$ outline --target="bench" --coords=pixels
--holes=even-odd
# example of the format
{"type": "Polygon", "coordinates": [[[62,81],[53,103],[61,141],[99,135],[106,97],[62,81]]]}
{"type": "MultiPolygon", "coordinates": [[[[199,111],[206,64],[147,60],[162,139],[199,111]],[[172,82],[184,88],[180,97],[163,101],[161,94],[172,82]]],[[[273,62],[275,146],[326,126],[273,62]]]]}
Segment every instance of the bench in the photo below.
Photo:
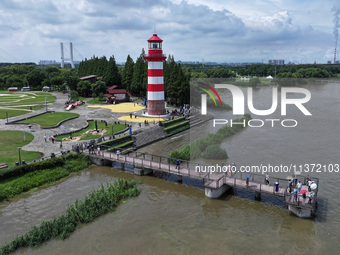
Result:
{"type": "Polygon", "coordinates": [[[9,167],[8,166],[8,164],[6,163],[1,163],[0,165],[0,169],[5,168],[9,167]]]}

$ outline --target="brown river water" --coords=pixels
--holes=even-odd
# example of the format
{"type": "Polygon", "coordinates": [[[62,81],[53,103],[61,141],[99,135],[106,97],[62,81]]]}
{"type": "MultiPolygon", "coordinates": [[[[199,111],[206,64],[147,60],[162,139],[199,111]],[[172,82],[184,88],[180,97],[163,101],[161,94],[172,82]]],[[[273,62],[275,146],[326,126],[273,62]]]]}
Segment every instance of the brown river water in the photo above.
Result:
{"type": "MultiPolygon", "coordinates": [[[[201,182],[184,178],[182,184],[177,183],[172,176],[157,178],[150,176],[136,176],[130,173],[107,167],[95,167],[56,185],[30,194],[0,205],[0,244],[12,240],[16,235],[26,232],[29,228],[64,212],[67,204],[73,203],[76,198],[82,198],[101,183],[120,178],[134,179],[142,182],[140,195],[136,198],[128,199],[113,212],[99,218],[92,223],[79,228],[66,240],[52,240],[36,249],[27,248],[19,250],[17,254],[338,254],[340,247],[338,240],[340,235],[340,203],[338,199],[340,192],[340,173],[320,172],[309,175],[321,178],[318,198],[319,206],[315,219],[301,219],[291,214],[282,203],[281,199],[263,195],[262,202],[253,200],[253,193],[237,189],[216,200],[209,199],[205,197],[201,182]]],[[[339,136],[340,84],[327,84],[325,85],[311,85],[307,87],[312,92],[312,98],[307,107],[313,114],[312,118],[304,117],[296,110],[290,118],[296,118],[300,124],[295,128],[270,127],[258,128],[248,128],[230,138],[223,141],[221,146],[228,150],[229,162],[235,162],[239,165],[257,165],[264,163],[276,165],[283,164],[291,164],[318,163],[322,164],[339,163],[340,136],[339,136]]],[[[186,132],[158,142],[142,149],[149,153],[167,156],[174,149],[182,147],[190,142],[190,135],[186,132]]],[[[267,106],[266,101],[272,90],[268,87],[254,91],[263,109],[267,106]]],[[[203,135],[215,131],[211,128],[211,122],[190,131],[203,135]]],[[[221,95],[224,101],[230,100],[230,94],[221,95]]],[[[219,118],[232,118],[221,113],[216,113],[219,118]]],[[[276,176],[286,177],[287,174],[276,173],[276,176]]]]}

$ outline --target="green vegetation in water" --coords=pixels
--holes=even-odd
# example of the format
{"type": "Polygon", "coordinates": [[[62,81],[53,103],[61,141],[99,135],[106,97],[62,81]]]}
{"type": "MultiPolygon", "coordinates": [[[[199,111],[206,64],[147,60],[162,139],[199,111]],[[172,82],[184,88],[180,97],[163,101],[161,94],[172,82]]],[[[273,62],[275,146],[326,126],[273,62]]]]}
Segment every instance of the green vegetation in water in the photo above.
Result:
{"type": "MultiPolygon", "coordinates": [[[[105,127],[105,123],[98,121],[97,122],[97,128],[99,132],[94,134],[94,133],[88,131],[95,130],[95,121],[88,121],[89,125],[86,129],[73,133],[72,132],[72,137],[77,137],[81,136],[79,140],[83,140],[96,139],[100,137],[101,137],[101,133],[104,132],[105,136],[110,136],[112,133],[112,125],[113,125],[113,133],[115,133],[121,131],[126,128],[125,124],[107,124],[105,127]]],[[[70,138],[70,133],[65,135],[61,135],[56,137],[58,139],[70,138]]]]}
{"type": "MultiPolygon", "coordinates": [[[[244,128],[242,124],[235,124],[232,126],[226,126],[220,129],[214,134],[210,134],[203,138],[199,139],[179,150],[175,150],[170,154],[170,158],[179,159],[185,160],[196,159],[201,157],[209,159],[222,159],[227,157],[226,151],[220,148],[219,148],[218,144],[220,144],[222,140],[233,135],[244,128]]],[[[242,123],[244,120],[246,124],[251,118],[250,114],[245,114],[243,118],[233,120],[234,123],[242,123]]]]}
{"type": "Polygon", "coordinates": [[[9,243],[0,247],[0,255],[10,254],[11,253],[22,247],[38,247],[43,243],[53,238],[65,239],[69,237],[75,230],[83,224],[92,222],[92,221],[100,216],[113,211],[117,206],[121,200],[130,197],[134,197],[139,195],[139,191],[137,187],[137,183],[133,180],[129,181],[124,179],[119,179],[112,183],[110,182],[105,185],[100,185],[98,189],[91,192],[82,200],[76,200],[73,204],[68,206],[66,212],[53,220],[43,222],[38,226],[32,227],[31,230],[24,234],[17,237],[9,243]]]}
{"type": "Polygon", "coordinates": [[[224,159],[228,158],[227,152],[224,149],[220,148],[217,144],[213,144],[208,146],[207,147],[202,154],[201,154],[203,158],[210,159],[224,159]]]}
{"type": "Polygon", "coordinates": [[[60,122],[67,119],[80,116],[80,115],[76,113],[64,112],[50,112],[42,115],[31,118],[21,121],[19,122],[28,123],[33,123],[38,124],[42,127],[50,127],[55,126],[60,122]]]}
{"type": "Polygon", "coordinates": [[[77,172],[82,170],[92,164],[86,155],[70,153],[63,158],[54,158],[34,163],[27,165],[14,167],[9,169],[0,171],[0,202],[6,199],[8,199],[42,185],[56,181],[67,176],[72,172],[77,172]]]}
{"type": "MultiPolygon", "coordinates": [[[[14,165],[15,163],[19,161],[19,156],[18,147],[22,147],[28,144],[32,141],[34,137],[31,133],[27,132],[17,131],[0,131],[0,163],[6,163],[10,166],[14,165]],[[23,140],[25,136],[25,141],[23,140]]],[[[21,160],[25,160],[27,162],[34,160],[43,156],[43,154],[39,152],[20,150],[21,160]]]]}

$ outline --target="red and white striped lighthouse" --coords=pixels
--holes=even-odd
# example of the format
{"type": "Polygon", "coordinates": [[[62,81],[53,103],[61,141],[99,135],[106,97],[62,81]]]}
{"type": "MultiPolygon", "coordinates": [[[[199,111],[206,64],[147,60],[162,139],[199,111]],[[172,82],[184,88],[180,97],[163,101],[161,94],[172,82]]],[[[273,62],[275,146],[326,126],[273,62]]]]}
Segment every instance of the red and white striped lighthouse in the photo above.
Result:
{"type": "Polygon", "coordinates": [[[166,58],[162,53],[162,42],[163,40],[158,37],[157,34],[153,34],[153,35],[148,41],[148,54],[144,57],[148,62],[148,91],[147,95],[148,105],[148,115],[165,115],[164,96],[164,89],[163,66],[163,62],[166,58]]]}

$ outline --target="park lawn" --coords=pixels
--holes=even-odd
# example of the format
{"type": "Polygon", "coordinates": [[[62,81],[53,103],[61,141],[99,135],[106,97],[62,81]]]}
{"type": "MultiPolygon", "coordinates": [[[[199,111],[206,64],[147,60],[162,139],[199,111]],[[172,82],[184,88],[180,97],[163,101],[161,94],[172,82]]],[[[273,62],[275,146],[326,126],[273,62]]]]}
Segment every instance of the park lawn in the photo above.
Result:
{"type": "MultiPolygon", "coordinates": [[[[28,144],[32,141],[34,137],[31,133],[25,132],[25,142],[24,139],[24,133],[21,131],[0,131],[0,163],[6,163],[10,166],[14,164],[19,161],[19,153],[17,148],[28,144]]],[[[20,151],[21,159],[27,162],[42,157],[43,155],[42,153],[38,152],[26,151],[22,150],[20,151]]]]}
{"type": "Polygon", "coordinates": [[[101,101],[97,99],[99,98],[94,98],[86,102],[89,104],[105,104],[105,101],[101,101]]]}
{"type": "Polygon", "coordinates": [[[0,119],[6,119],[6,111],[8,111],[8,116],[9,118],[25,114],[30,112],[30,106],[32,107],[32,110],[37,110],[45,107],[45,97],[49,105],[50,104],[56,101],[56,97],[48,93],[40,92],[9,92],[5,91],[0,93],[6,96],[0,96],[0,119]],[[6,109],[1,109],[3,107],[6,109]],[[24,111],[28,109],[29,111],[24,111]]]}
{"type": "Polygon", "coordinates": [[[42,127],[49,127],[57,125],[60,121],[68,119],[72,117],[80,116],[80,115],[76,113],[62,112],[55,112],[51,113],[46,113],[42,115],[31,118],[24,120],[23,120],[19,122],[28,123],[33,123],[38,124],[42,127]]]}
{"type": "Polygon", "coordinates": [[[9,118],[25,114],[29,113],[31,111],[17,110],[12,110],[0,109],[0,119],[6,119],[6,111],[8,111],[8,118],[9,118]]]}
{"type": "Polygon", "coordinates": [[[5,94],[9,96],[1,96],[0,98],[1,100],[0,105],[4,105],[9,106],[16,105],[45,104],[45,97],[49,104],[54,102],[56,101],[56,97],[48,93],[40,92],[34,93],[36,92],[3,92],[0,94],[5,94]]]}
{"type": "MultiPolygon", "coordinates": [[[[80,136],[81,137],[80,140],[83,140],[96,139],[100,137],[101,137],[102,129],[106,130],[107,131],[103,134],[106,136],[110,136],[112,133],[112,129],[111,124],[108,123],[106,127],[104,122],[97,121],[97,127],[99,131],[98,134],[92,134],[90,131],[87,135],[86,133],[87,131],[96,129],[95,128],[95,121],[89,121],[89,127],[85,129],[78,132],[73,133],[72,136],[72,137],[76,137],[80,136]]],[[[125,125],[123,124],[114,124],[113,131],[113,133],[115,133],[125,129],[125,125]]],[[[63,135],[55,137],[58,139],[69,138],[70,136],[68,133],[67,135],[63,135]]]]}

